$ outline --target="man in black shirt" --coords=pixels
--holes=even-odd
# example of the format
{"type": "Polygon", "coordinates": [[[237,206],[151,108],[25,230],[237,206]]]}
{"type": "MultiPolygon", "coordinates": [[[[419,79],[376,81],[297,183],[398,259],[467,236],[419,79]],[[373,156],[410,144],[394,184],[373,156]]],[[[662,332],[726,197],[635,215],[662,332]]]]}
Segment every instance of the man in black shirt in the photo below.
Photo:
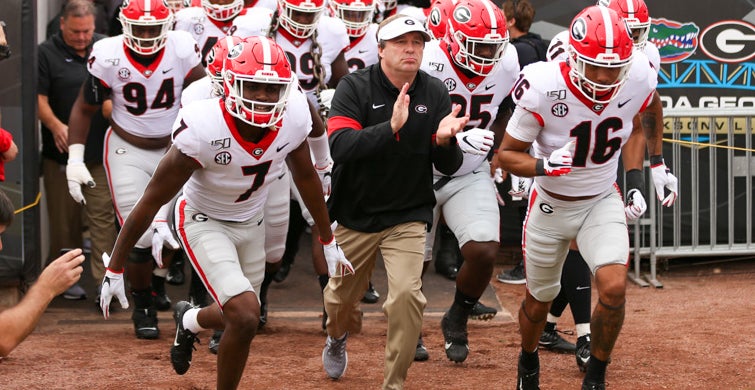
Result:
{"type": "Polygon", "coordinates": [[[346,341],[349,332],[359,332],[361,325],[357,305],[368,285],[379,249],[388,273],[388,294],[383,308],[388,320],[388,326],[383,389],[401,389],[414,356],[426,300],[420,289],[426,230],[431,221],[434,201],[432,165],[445,174],[451,174],[461,165],[462,155],[454,136],[469,120],[467,116],[458,118],[459,106],[452,107],[447,90],[441,81],[419,70],[425,42],[431,38],[420,22],[406,15],[396,15],[381,22],[378,32],[378,63],[345,76],[338,85],[332,103],[328,125],[333,167],[332,194],[328,203],[332,219],[338,223],[335,233],[344,252],[354,266],[356,275],[346,278],[332,277],[324,292],[328,338],[323,354],[323,366],[332,379],[341,378],[347,366],[346,341]]]}
{"type": "MultiPolygon", "coordinates": [[[[56,258],[63,248],[77,248],[82,246],[82,229],[81,206],[69,196],[65,170],[68,158],[68,120],[74,102],[84,81],[88,75],[86,62],[93,43],[105,36],[94,33],[96,9],[90,0],[70,0],[63,9],[60,20],[60,31],[39,45],[38,116],[42,124],[42,171],[47,199],[50,234],[50,259],[56,258]]],[[[97,286],[103,278],[105,271],[101,256],[103,251],[113,247],[116,235],[114,211],[108,185],[99,185],[93,188],[85,187],[83,192],[84,198],[80,202],[86,204],[86,211],[89,223],[92,246],[91,271],[97,286]]],[[[100,112],[93,118],[87,142],[88,147],[85,162],[97,183],[108,183],[102,163],[103,137],[108,124],[100,112]]],[[[85,291],[76,284],[63,295],[69,299],[84,299],[85,291]]]]}

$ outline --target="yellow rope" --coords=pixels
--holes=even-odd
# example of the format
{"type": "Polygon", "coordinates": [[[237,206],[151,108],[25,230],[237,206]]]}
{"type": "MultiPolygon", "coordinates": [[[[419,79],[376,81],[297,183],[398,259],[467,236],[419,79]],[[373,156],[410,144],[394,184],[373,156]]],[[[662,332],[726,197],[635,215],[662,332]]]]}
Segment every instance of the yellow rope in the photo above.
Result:
{"type": "Polygon", "coordinates": [[[14,214],[18,214],[28,209],[36,206],[40,203],[41,197],[41,192],[38,192],[38,193],[35,200],[32,204],[27,205],[19,209],[14,211],[14,214]]]}
{"type": "MultiPolygon", "coordinates": [[[[755,150],[753,149],[744,148],[740,147],[723,145],[707,143],[703,143],[688,141],[676,140],[667,138],[663,138],[663,142],[675,143],[693,146],[709,147],[726,149],[742,151],[749,152],[755,152],[755,150]]],[[[721,143],[726,142],[726,139],[718,142],[721,143]]]]}

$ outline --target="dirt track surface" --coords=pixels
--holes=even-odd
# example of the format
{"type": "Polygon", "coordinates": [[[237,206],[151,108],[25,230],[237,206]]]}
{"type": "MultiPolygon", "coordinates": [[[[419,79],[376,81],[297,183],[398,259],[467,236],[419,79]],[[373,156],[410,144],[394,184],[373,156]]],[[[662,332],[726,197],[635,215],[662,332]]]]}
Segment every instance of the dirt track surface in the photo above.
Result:
{"type": "MultiPolygon", "coordinates": [[[[608,389],[746,389],[755,387],[755,357],[753,339],[755,332],[755,314],[752,298],[755,294],[755,260],[710,265],[680,266],[659,274],[663,289],[641,288],[629,282],[626,320],[607,374],[608,389]]],[[[183,376],[176,375],[171,368],[168,352],[173,338],[174,325],[169,312],[160,313],[161,338],[152,342],[134,339],[129,312],[118,309],[111,320],[103,321],[90,301],[66,302],[58,298],[46,314],[35,332],[0,364],[0,389],[215,389],[215,357],[206,350],[210,332],[201,335],[202,345],[197,346],[191,369],[183,376]]],[[[254,339],[240,389],[377,389],[382,383],[386,323],[378,305],[365,305],[366,314],[362,334],[351,336],[348,343],[349,365],[345,376],[339,381],[328,380],[322,368],[321,354],[325,338],[320,328],[319,308],[310,294],[292,293],[314,282],[308,274],[306,261],[298,261],[293,272],[301,274],[273,287],[269,325],[254,339]]],[[[505,285],[492,279],[490,293],[482,297],[501,310],[493,322],[469,322],[470,355],[464,364],[455,364],[446,359],[439,324],[443,308],[452,296],[453,284],[436,275],[424,284],[443,285],[441,290],[427,292],[429,304],[423,329],[431,360],[412,364],[406,384],[406,389],[471,389],[514,388],[519,339],[515,317],[525,288],[521,285],[505,285]]],[[[541,351],[541,389],[579,389],[582,377],[572,356],[541,351]]],[[[574,330],[568,309],[558,327],[564,330],[574,330]]],[[[575,336],[564,336],[574,342],[575,336]]]]}

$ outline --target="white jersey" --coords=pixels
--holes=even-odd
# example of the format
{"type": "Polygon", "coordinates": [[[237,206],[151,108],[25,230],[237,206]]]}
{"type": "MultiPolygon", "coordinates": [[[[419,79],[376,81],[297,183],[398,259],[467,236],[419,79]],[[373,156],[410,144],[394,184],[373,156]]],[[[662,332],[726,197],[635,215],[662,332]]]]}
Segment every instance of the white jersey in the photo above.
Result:
{"type": "Polygon", "coordinates": [[[167,42],[155,60],[146,68],[134,59],[130,50],[125,47],[122,35],[103,39],[95,43],[88,61],[88,68],[91,75],[99,79],[112,91],[111,96],[113,104],[112,120],[130,134],[146,138],[157,138],[169,135],[180,105],[180,101],[185,77],[200,61],[198,48],[193,38],[187,32],[169,31],[167,37],[167,42]]]}
{"type": "Polygon", "coordinates": [[[353,40],[345,53],[345,59],[351,72],[361,69],[378,62],[378,44],[376,36],[378,25],[373,23],[369,25],[368,29],[364,35],[353,40]]]}
{"type": "Polygon", "coordinates": [[[195,101],[220,97],[214,94],[212,86],[212,82],[209,76],[206,76],[193,82],[188,86],[184,90],[181,97],[181,106],[184,107],[195,101]]]}
{"type": "Polygon", "coordinates": [[[235,127],[234,117],[222,108],[223,101],[219,98],[194,102],[184,107],[176,121],[173,136],[173,144],[184,154],[196,160],[203,168],[195,171],[184,186],[184,194],[189,205],[215,219],[229,221],[246,221],[261,211],[266,201],[269,184],[286,172],[285,161],[288,154],[304,142],[312,126],[310,115],[299,115],[308,111],[306,97],[295,89],[290,94],[282,121],[282,127],[277,131],[269,131],[258,144],[242,140],[235,127]]]}
{"type": "MultiPolygon", "coordinates": [[[[569,44],[569,32],[565,30],[556,35],[551,41],[547,53],[547,59],[550,61],[567,61],[568,57],[567,48],[569,44]]],[[[656,46],[648,42],[643,48],[642,52],[647,58],[657,76],[660,69],[660,56],[659,51],[656,46]]],[[[636,49],[634,53],[638,53],[636,49]]]]}
{"type": "Polygon", "coordinates": [[[569,66],[564,62],[541,62],[530,64],[522,70],[520,80],[514,88],[519,92],[512,95],[518,110],[522,108],[534,114],[540,124],[537,128],[516,127],[511,121],[505,131],[515,139],[532,144],[530,154],[537,158],[548,158],[553,151],[562,147],[572,140],[577,140],[570,174],[558,177],[538,176],[534,181],[539,187],[551,192],[571,196],[590,196],[600,194],[608,190],[615,182],[621,148],[632,133],[632,122],[635,115],[644,109],[651,99],[657,84],[657,79],[648,61],[633,61],[626,84],[608,105],[598,105],[585,98],[569,79],[569,66]]]}
{"type": "MultiPolygon", "coordinates": [[[[503,58],[487,76],[477,76],[471,77],[455,65],[448,50],[448,45],[443,40],[433,40],[426,43],[422,60],[421,69],[432,76],[441,80],[446,86],[450,95],[452,103],[459,104],[463,107],[460,115],[466,114],[471,117],[465,129],[476,128],[489,129],[497,115],[499,107],[512,88],[519,73],[519,64],[517,52],[511,47],[504,51],[503,58]]],[[[459,176],[474,171],[486,159],[486,155],[476,155],[464,153],[464,160],[461,166],[453,176],[459,176]]],[[[435,170],[436,175],[442,174],[435,170]]]]}

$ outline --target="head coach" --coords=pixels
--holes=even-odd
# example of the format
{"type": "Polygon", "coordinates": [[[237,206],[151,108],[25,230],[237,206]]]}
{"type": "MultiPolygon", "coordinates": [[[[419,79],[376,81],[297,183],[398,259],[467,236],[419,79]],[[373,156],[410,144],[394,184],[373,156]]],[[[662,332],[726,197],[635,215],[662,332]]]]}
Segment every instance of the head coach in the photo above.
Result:
{"type": "Polygon", "coordinates": [[[347,365],[346,342],[349,332],[356,333],[361,329],[361,317],[357,305],[368,285],[378,249],[382,255],[388,276],[388,293],[383,309],[388,319],[388,326],[383,389],[401,389],[415,353],[416,343],[421,330],[422,314],[426,300],[420,289],[425,237],[434,204],[432,165],[445,174],[452,174],[462,163],[462,155],[453,135],[463,129],[469,117],[457,117],[461,107],[452,106],[447,89],[441,81],[419,70],[425,43],[431,38],[420,21],[404,15],[396,15],[381,22],[377,34],[379,62],[344,77],[338,84],[332,103],[328,125],[329,140],[334,163],[331,195],[328,202],[331,218],[339,224],[335,232],[342,249],[355,268],[354,276],[331,278],[324,292],[328,336],[323,354],[323,366],[329,377],[337,379],[343,375],[347,365]]]}

